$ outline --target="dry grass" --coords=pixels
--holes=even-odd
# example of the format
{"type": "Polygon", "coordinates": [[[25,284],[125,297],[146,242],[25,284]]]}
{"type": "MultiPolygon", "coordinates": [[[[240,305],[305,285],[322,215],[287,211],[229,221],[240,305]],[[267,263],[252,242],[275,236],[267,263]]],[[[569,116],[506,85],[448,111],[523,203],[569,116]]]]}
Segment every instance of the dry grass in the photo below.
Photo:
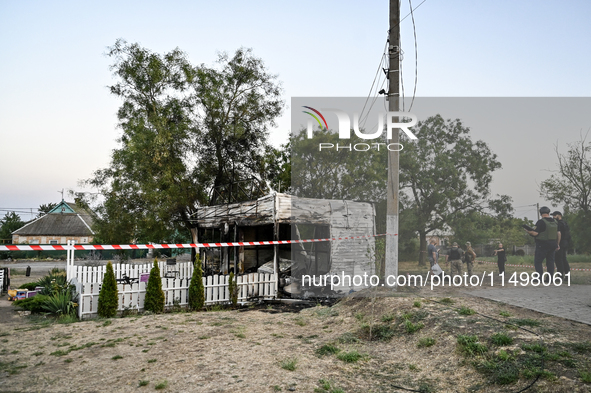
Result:
{"type": "Polygon", "coordinates": [[[425,391],[484,391],[491,392],[516,391],[524,387],[540,372],[543,378],[536,384],[537,392],[584,391],[590,387],[583,380],[589,377],[588,351],[591,346],[591,330],[588,326],[477,298],[454,298],[455,304],[441,304],[414,294],[410,297],[364,298],[348,298],[331,308],[319,307],[287,312],[271,313],[267,307],[243,310],[169,314],[112,319],[110,326],[101,321],[88,321],[70,324],[30,323],[23,319],[20,324],[0,325],[0,335],[7,340],[0,355],[0,377],[15,391],[59,392],[72,390],[101,391],[108,382],[111,391],[136,392],[139,386],[151,380],[155,387],[165,383],[165,391],[230,392],[236,391],[259,392],[287,391],[292,388],[302,392],[325,391],[328,386],[341,392],[390,392],[396,386],[425,391]],[[505,326],[511,319],[544,336],[543,350],[537,335],[505,326]],[[464,350],[457,340],[460,335],[471,338],[461,342],[480,344],[488,349],[472,345],[471,352],[464,350]],[[475,315],[460,315],[457,311],[462,307],[474,310],[475,315]],[[534,362],[545,356],[545,370],[539,369],[534,362]],[[501,319],[499,323],[481,317],[478,312],[501,319]],[[75,359],[68,364],[59,359],[58,353],[75,359]],[[501,311],[509,312],[511,318],[500,316],[501,311]],[[421,302],[421,308],[414,307],[417,301],[421,302]],[[17,347],[20,353],[11,353],[17,347]]]}

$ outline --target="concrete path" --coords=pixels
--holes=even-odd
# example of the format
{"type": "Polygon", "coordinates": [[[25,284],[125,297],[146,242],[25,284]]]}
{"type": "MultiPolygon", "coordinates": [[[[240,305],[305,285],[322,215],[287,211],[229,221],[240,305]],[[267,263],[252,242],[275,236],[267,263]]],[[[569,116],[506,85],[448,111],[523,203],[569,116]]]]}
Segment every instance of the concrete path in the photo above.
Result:
{"type": "Polygon", "coordinates": [[[551,315],[556,316],[591,325],[591,286],[587,285],[573,285],[569,287],[564,286],[556,287],[552,286],[546,287],[510,287],[498,288],[476,289],[463,292],[470,295],[489,299],[529,309],[551,315]]]}

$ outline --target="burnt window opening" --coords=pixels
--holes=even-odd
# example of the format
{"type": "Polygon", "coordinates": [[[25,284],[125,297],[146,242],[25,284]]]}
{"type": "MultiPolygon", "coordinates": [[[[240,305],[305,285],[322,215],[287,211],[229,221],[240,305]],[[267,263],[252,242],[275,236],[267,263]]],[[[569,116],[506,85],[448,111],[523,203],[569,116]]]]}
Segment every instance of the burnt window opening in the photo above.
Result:
{"type": "MultiPolygon", "coordinates": [[[[292,275],[299,276],[304,274],[309,275],[322,275],[328,273],[331,268],[331,260],[330,256],[331,248],[331,241],[324,241],[322,242],[298,243],[293,245],[292,250],[292,261],[296,262],[297,269],[292,269],[292,275]]],[[[325,239],[330,237],[330,225],[306,224],[291,224],[292,238],[300,240],[313,239],[325,239]]]]}

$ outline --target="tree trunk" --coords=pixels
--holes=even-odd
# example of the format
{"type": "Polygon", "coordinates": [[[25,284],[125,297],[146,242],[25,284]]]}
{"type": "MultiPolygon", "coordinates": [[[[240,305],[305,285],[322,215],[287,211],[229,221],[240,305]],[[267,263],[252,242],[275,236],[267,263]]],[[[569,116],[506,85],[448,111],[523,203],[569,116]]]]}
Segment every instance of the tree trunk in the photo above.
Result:
{"type": "Polygon", "coordinates": [[[427,247],[426,232],[424,231],[419,231],[420,246],[419,249],[420,249],[419,254],[419,266],[426,266],[426,257],[427,247]]]}

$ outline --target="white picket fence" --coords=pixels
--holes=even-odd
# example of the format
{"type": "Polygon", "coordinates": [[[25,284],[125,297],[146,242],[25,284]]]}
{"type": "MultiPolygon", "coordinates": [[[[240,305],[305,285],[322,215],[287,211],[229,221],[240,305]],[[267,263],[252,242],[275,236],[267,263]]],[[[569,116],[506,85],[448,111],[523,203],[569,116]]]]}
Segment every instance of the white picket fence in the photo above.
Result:
{"type": "MultiPolygon", "coordinates": [[[[74,265],[69,267],[68,279],[75,279],[80,283],[102,283],[104,275],[106,272],[106,265],[93,267],[89,266],[82,266],[74,265]]],[[[125,276],[135,279],[139,279],[141,273],[149,273],[153,267],[153,263],[146,263],[144,264],[113,264],[113,267],[116,279],[121,279],[125,276]]],[[[193,273],[193,266],[192,262],[179,262],[173,266],[167,266],[165,261],[158,261],[161,278],[165,276],[169,270],[174,270],[179,272],[177,278],[182,279],[190,279],[193,273]]]]}
{"type": "Polygon", "coordinates": [[[3,282],[4,284],[4,270],[2,269],[0,269],[0,295],[3,291],[4,287],[3,282]]]}
{"type": "MultiPolygon", "coordinates": [[[[242,304],[254,299],[263,299],[267,300],[274,299],[277,293],[275,274],[252,273],[235,277],[238,288],[238,302],[242,304]]],[[[72,282],[76,287],[78,294],[78,315],[80,319],[97,316],[98,299],[102,282],[81,282],[73,277],[72,282]]],[[[143,311],[147,283],[140,282],[129,285],[118,284],[119,302],[117,311],[134,310],[139,312],[143,311]]],[[[170,308],[177,305],[184,308],[188,305],[188,290],[190,282],[190,278],[175,279],[171,278],[162,278],[162,286],[165,297],[165,307],[170,308]]],[[[205,305],[222,304],[230,303],[229,292],[229,276],[216,276],[203,277],[205,292],[205,305]]]]}

